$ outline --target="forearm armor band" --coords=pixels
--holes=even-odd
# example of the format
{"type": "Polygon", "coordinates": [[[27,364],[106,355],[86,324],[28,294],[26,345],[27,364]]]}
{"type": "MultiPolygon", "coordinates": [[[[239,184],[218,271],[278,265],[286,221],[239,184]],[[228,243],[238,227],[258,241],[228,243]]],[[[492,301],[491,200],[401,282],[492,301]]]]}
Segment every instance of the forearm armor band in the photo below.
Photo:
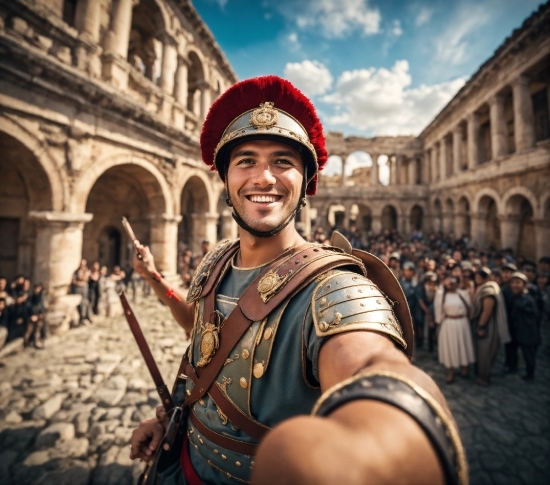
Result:
{"type": "Polygon", "coordinates": [[[449,485],[468,485],[468,474],[465,454],[455,422],[448,413],[429,393],[412,381],[398,374],[380,371],[373,371],[360,373],[338,384],[324,393],[315,405],[312,411],[312,415],[327,416],[341,406],[351,401],[361,399],[377,400],[399,408],[413,418],[425,432],[437,454],[445,476],[445,482],[449,485]]]}

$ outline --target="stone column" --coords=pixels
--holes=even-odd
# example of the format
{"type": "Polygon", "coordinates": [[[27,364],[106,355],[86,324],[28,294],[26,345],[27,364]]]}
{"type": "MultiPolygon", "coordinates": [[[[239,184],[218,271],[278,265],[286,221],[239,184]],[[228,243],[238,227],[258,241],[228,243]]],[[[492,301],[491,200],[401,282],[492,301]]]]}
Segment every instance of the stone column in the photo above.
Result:
{"type": "Polygon", "coordinates": [[[222,231],[222,239],[228,239],[232,240],[238,238],[238,227],[231,214],[231,210],[225,208],[220,216],[221,217],[222,231]]]}
{"type": "Polygon", "coordinates": [[[151,238],[150,247],[151,251],[155,256],[155,263],[159,271],[169,275],[177,274],[177,247],[178,225],[182,218],[182,215],[174,216],[169,216],[165,214],[156,214],[150,216],[151,224],[151,238]]]}
{"type": "Polygon", "coordinates": [[[550,255],[550,221],[546,219],[535,219],[534,224],[536,244],[536,256],[537,260],[542,257],[550,255]]]}
{"type": "Polygon", "coordinates": [[[75,18],[75,26],[79,33],[79,42],[75,51],[76,55],[78,68],[87,72],[93,77],[99,77],[101,74],[101,63],[99,56],[101,49],[99,45],[100,21],[101,6],[99,1],[93,0],[84,0],[77,3],[77,8],[75,18]]]}
{"type": "Polygon", "coordinates": [[[176,73],[175,90],[174,95],[176,102],[173,108],[173,122],[175,126],[183,130],[185,126],[185,110],[187,109],[188,87],[188,64],[185,58],[178,56],[178,65],[176,73]]]}
{"type": "Polygon", "coordinates": [[[407,183],[410,185],[416,185],[417,177],[418,162],[416,158],[412,158],[411,160],[410,158],[407,167],[407,183]]]}
{"type": "Polygon", "coordinates": [[[431,160],[431,149],[429,149],[424,152],[423,158],[422,171],[422,178],[421,182],[424,184],[430,184],[431,180],[431,172],[430,168],[431,160]]]}
{"type": "Polygon", "coordinates": [[[379,234],[381,232],[382,228],[381,216],[382,215],[378,214],[376,215],[372,215],[372,227],[371,225],[372,230],[375,234],[379,234]]]}
{"type": "Polygon", "coordinates": [[[437,182],[439,178],[438,161],[438,144],[434,144],[431,149],[431,162],[430,166],[431,170],[431,179],[432,183],[437,182]]]}
{"type": "Polygon", "coordinates": [[[506,215],[499,218],[500,223],[501,245],[502,248],[510,247],[513,248],[514,252],[517,250],[519,243],[520,228],[521,220],[520,216],[515,214],[506,215]]]}
{"type": "Polygon", "coordinates": [[[112,7],[111,26],[107,34],[105,46],[105,55],[103,61],[103,76],[117,87],[121,89],[126,89],[128,78],[128,70],[126,61],[132,20],[132,11],[134,0],[115,0],[112,7]]]}
{"type": "Polygon", "coordinates": [[[446,179],[449,174],[447,174],[447,161],[448,155],[447,144],[448,146],[445,136],[440,141],[440,149],[439,164],[440,180],[442,181],[446,179]]]}
{"type": "Polygon", "coordinates": [[[389,164],[389,168],[390,176],[389,185],[394,185],[398,184],[398,174],[397,159],[393,160],[393,156],[389,156],[387,162],[389,164]]]}
{"type": "Polygon", "coordinates": [[[462,127],[458,124],[453,130],[452,138],[453,148],[453,174],[458,174],[461,170],[462,160],[462,127]]]}
{"type": "Polygon", "coordinates": [[[345,170],[346,166],[347,156],[341,155],[340,156],[342,160],[342,166],[341,179],[340,184],[342,187],[345,186],[346,181],[346,177],[345,170]]]}
{"type": "Polygon", "coordinates": [[[164,92],[170,96],[174,95],[174,87],[175,73],[178,66],[176,44],[175,40],[165,33],[162,37],[163,47],[161,71],[159,85],[164,92]]]}
{"type": "Polygon", "coordinates": [[[204,120],[209,110],[212,103],[211,98],[211,90],[208,83],[204,82],[200,88],[201,92],[201,119],[204,120]]]}
{"type": "Polygon", "coordinates": [[[380,185],[379,184],[379,179],[378,160],[379,154],[373,153],[375,154],[370,154],[371,156],[372,161],[371,174],[371,185],[376,186],[380,185]]]}
{"type": "Polygon", "coordinates": [[[473,169],[478,166],[479,160],[479,117],[478,113],[474,112],[468,115],[467,120],[467,141],[468,163],[468,169],[473,169]]]}
{"type": "Polygon", "coordinates": [[[512,83],[513,93],[514,125],[516,152],[519,153],[529,149],[534,146],[535,141],[534,122],[534,114],[531,96],[529,89],[529,78],[525,76],[521,76],[512,83]]]}
{"type": "Polygon", "coordinates": [[[492,147],[492,160],[500,159],[506,155],[508,151],[507,148],[507,141],[506,124],[504,116],[504,100],[503,96],[498,94],[489,99],[490,111],[491,145],[492,147]]]}
{"type": "Polygon", "coordinates": [[[212,248],[217,242],[217,233],[218,213],[207,213],[203,216],[205,219],[205,237],[210,243],[212,248]]]}
{"type": "Polygon", "coordinates": [[[31,211],[28,218],[36,223],[35,261],[33,278],[34,282],[41,282],[49,288],[49,294],[52,299],[67,294],[73,273],[79,266],[82,256],[83,225],[93,219],[93,213],[73,214],[64,212],[44,211],[31,211]]]}

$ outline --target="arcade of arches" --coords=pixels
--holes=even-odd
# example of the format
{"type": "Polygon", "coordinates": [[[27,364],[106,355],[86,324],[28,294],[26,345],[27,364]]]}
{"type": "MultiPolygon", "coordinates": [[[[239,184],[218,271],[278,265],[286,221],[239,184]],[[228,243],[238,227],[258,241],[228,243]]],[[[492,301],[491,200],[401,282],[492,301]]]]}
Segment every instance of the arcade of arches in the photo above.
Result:
{"type": "MultiPolygon", "coordinates": [[[[224,55],[190,3],[155,0],[88,0],[27,2],[2,0],[0,41],[4,59],[0,65],[0,232],[0,273],[11,277],[19,271],[47,284],[53,297],[67,292],[72,274],[82,257],[109,265],[126,264],[131,256],[131,245],[119,222],[124,214],[131,222],[138,238],[152,247],[159,268],[166,274],[175,274],[178,240],[198,251],[202,239],[215,240],[236,237],[236,226],[225,203],[223,183],[200,162],[199,133],[202,120],[214,99],[237,80],[224,55]]],[[[550,253],[550,78],[550,40],[547,35],[550,11],[547,4],[505,42],[507,48],[498,50],[419,136],[361,138],[326,132],[330,163],[320,177],[318,195],[309,199],[297,216],[297,226],[306,236],[314,226],[348,228],[354,223],[362,233],[396,229],[406,235],[415,230],[440,230],[469,235],[478,246],[510,247],[532,258],[550,253]]]]}

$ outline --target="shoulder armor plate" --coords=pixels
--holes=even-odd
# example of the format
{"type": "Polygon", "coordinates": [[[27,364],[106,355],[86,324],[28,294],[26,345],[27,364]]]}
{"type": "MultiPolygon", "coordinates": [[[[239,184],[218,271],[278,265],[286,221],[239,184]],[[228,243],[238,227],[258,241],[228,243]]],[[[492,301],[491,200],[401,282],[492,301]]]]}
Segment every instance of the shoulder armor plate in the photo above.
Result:
{"type": "Polygon", "coordinates": [[[216,264],[222,256],[229,248],[238,243],[238,240],[236,241],[223,240],[212,250],[206,254],[197,267],[190,285],[187,297],[187,303],[192,303],[197,300],[198,300],[201,295],[203,288],[216,264]]]}
{"type": "Polygon", "coordinates": [[[313,292],[312,303],[313,320],[317,337],[323,337],[354,330],[367,330],[380,332],[389,335],[401,348],[406,349],[407,345],[403,337],[403,332],[394,313],[392,304],[371,280],[359,274],[347,271],[330,274],[319,283],[313,292]]]}

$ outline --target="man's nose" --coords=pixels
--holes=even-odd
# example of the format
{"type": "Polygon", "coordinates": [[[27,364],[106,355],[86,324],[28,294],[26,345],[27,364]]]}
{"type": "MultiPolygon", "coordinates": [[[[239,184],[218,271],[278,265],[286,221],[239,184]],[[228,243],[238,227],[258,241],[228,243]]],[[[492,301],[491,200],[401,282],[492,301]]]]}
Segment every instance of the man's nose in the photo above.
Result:
{"type": "Polygon", "coordinates": [[[270,185],[274,185],[276,182],[276,178],[271,170],[269,164],[264,166],[258,166],[258,169],[255,174],[252,181],[257,184],[263,186],[270,185]]]}

